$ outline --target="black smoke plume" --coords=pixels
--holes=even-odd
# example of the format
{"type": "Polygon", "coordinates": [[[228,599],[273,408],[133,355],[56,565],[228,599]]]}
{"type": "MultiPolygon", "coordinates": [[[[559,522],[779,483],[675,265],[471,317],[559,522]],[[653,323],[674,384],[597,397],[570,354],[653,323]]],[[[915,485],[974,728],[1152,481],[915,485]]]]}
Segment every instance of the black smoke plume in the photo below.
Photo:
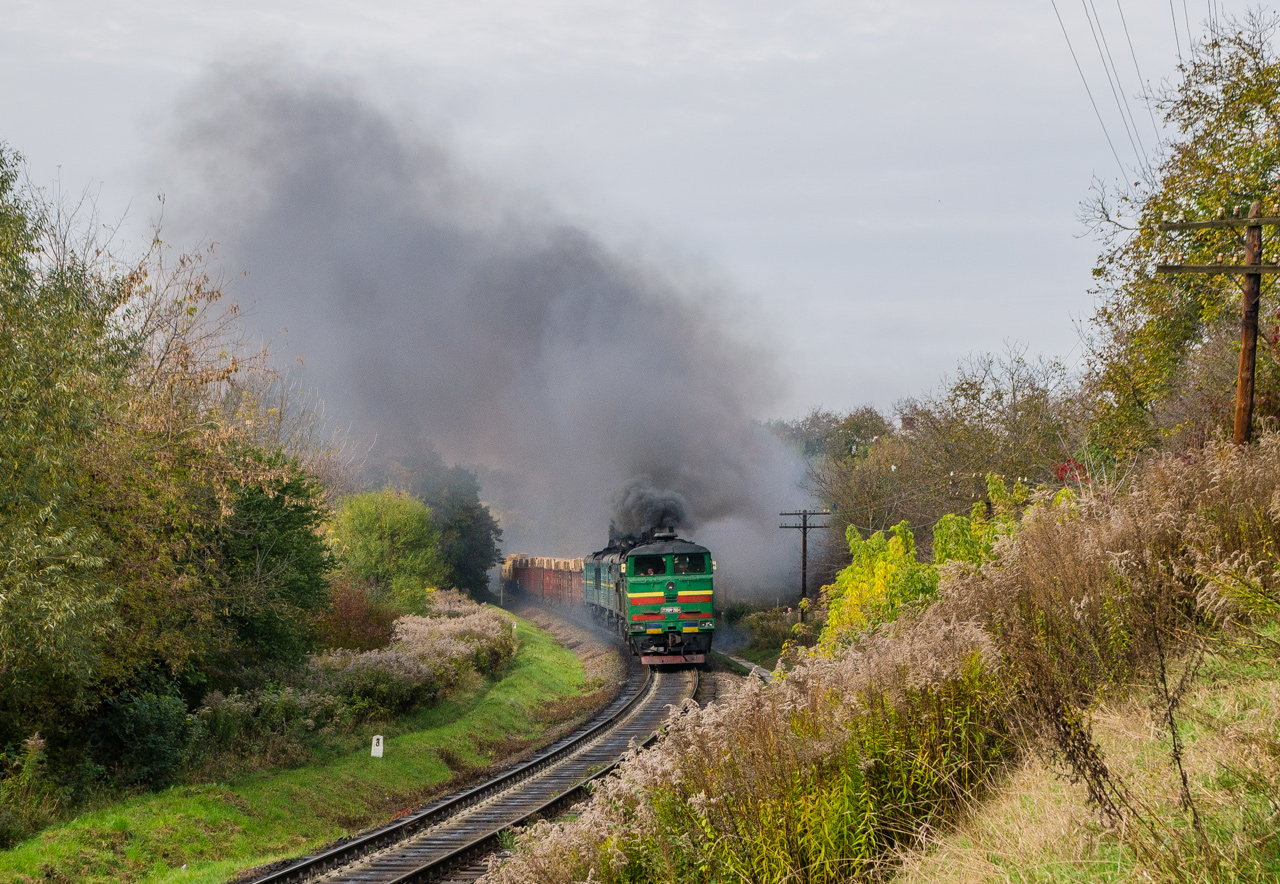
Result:
{"type": "Polygon", "coordinates": [[[476,468],[485,498],[502,520],[507,551],[578,555],[604,545],[613,503],[626,525],[668,521],[717,549],[726,576],[749,573],[772,596],[797,557],[776,526],[776,512],[804,503],[797,486],[803,468],[753,417],[767,411],[780,388],[772,355],[743,329],[739,301],[709,276],[620,252],[531,197],[475,176],[444,143],[384,112],[352,86],[297,69],[253,65],[220,69],[184,100],[169,161],[191,179],[168,194],[170,221],[177,217],[179,233],[216,239],[228,266],[248,271],[233,292],[280,358],[305,358],[307,376],[346,426],[392,455],[433,444],[447,460],[476,468]]]}
{"type": "Polygon", "coordinates": [[[633,534],[651,529],[678,529],[690,526],[688,504],[682,495],[674,490],[655,487],[649,476],[641,476],[634,479],[615,502],[613,523],[618,531],[627,534],[633,534]]]}

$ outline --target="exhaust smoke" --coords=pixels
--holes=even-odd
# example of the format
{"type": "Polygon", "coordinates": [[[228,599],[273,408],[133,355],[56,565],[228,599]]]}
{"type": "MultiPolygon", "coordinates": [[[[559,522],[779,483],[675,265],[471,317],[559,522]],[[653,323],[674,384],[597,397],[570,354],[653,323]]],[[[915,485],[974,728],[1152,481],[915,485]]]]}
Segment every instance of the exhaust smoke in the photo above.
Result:
{"type": "Polygon", "coordinates": [[[475,467],[486,499],[503,522],[505,550],[576,556],[603,546],[611,517],[623,532],[670,526],[714,549],[730,593],[786,594],[798,569],[797,549],[776,527],[776,513],[808,502],[799,488],[805,466],[755,420],[777,400],[779,373],[770,352],[740,321],[744,306],[714,277],[612,249],[538,200],[474,175],[446,144],[393,118],[348,84],[289,66],[243,65],[217,69],[182,103],[169,162],[193,177],[169,202],[170,227],[217,240],[226,266],[248,271],[232,290],[279,358],[303,358],[308,381],[317,387],[341,422],[391,456],[433,444],[447,460],[475,467]]]}
{"type": "Polygon", "coordinates": [[[635,534],[654,529],[667,529],[678,530],[685,527],[692,527],[689,520],[688,505],[683,496],[676,491],[654,487],[649,477],[642,476],[635,478],[615,504],[613,523],[617,531],[624,534],[635,534]]]}

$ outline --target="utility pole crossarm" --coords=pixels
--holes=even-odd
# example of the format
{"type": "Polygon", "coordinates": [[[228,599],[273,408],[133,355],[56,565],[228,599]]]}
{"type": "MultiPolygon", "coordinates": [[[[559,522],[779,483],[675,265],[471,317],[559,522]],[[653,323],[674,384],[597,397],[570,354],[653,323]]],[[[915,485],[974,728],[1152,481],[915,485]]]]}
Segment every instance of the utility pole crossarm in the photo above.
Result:
{"type": "MultiPolygon", "coordinates": [[[[800,518],[800,524],[780,524],[780,529],[796,529],[801,531],[801,546],[802,558],[801,567],[801,601],[808,599],[807,586],[807,535],[810,530],[829,528],[827,524],[811,524],[808,518],[812,516],[831,516],[831,512],[826,510],[818,511],[801,510],[792,512],[781,512],[779,516],[795,516],[800,518]]],[[[803,607],[801,607],[801,618],[803,618],[803,607]]]]}
{"type": "Polygon", "coordinates": [[[1244,265],[1232,265],[1220,264],[1205,265],[1157,264],[1155,273],[1160,274],[1188,273],[1213,275],[1226,274],[1280,274],[1280,265],[1272,264],[1244,265]]]}
{"type": "Polygon", "coordinates": [[[1156,225],[1156,229],[1162,231],[1176,231],[1231,228],[1246,228],[1252,226],[1280,226],[1280,217],[1247,217],[1234,217],[1201,221],[1188,221],[1161,222],[1156,225]]]}

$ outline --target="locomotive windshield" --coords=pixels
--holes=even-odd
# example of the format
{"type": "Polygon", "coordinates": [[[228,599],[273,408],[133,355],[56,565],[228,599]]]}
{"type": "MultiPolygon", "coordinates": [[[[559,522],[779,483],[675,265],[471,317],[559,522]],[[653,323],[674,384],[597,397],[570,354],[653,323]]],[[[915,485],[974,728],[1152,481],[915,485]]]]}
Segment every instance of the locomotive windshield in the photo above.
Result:
{"type": "Polygon", "coordinates": [[[634,576],[651,576],[662,575],[666,573],[666,569],[664,557],[659,555],[641,555],[633,558],[634,576]]]}
{"type": "Polygon", "coordinates": [[[674,556],[674,574],[701,574],[706,573],[706,555],[701,553],[690,553],[688,554],[678,554],[674,556]]]}

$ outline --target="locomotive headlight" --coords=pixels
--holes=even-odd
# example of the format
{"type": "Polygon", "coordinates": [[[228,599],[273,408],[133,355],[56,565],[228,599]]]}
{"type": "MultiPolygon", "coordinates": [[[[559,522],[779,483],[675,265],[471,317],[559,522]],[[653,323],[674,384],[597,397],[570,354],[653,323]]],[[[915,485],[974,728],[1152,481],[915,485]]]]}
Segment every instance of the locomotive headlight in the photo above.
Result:
{"type": "Polygon", "coordinates": [[[703,620],[699,622],[699,628],[704,629],[713,628],[713,620],[703,620]]]}

